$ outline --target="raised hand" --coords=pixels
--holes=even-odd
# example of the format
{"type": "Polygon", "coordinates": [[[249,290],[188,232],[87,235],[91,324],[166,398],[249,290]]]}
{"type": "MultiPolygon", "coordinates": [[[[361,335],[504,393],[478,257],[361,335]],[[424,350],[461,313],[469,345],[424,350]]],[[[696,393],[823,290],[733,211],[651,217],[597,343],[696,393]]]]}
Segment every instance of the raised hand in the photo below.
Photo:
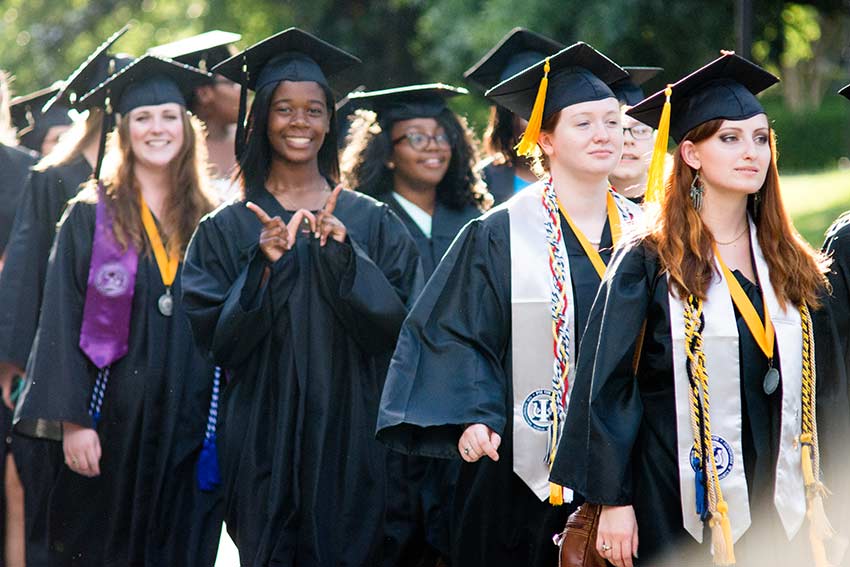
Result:
{"type": "Polygon", "coordinates": [[[338,184],[335,188],[323,208],[319,213],[316,219],[315,236],[320,239],[320,245],[325,246],[329,236],[338,242],[344,242],[347,233],[347,229],[341,221],[333,215],[338,199],[339,195],[343,189],[342,184],[338,184]]]}
{"type": "Polygon", "coordinates": [[[487,455],[492,461],[499,461],[498,449],[501,443],[501,436],[494,432],[487,426],[483,424],[474,424],[467,427],[460,438],[458,444],[458,449],[462,458],[466,461],[472,463],[477,461],[487,455]]]}
{"type": "Polygon", "coordinates": [[[301,209],[294,213],[288,224],[283,221],[279,216],[271,217],[259,206],[251,202],[247,202],[246,207],[254,213],[263,226],[259,239],[259,247],[268,260],[273,263],[280,259],[294,245],[301,225],[304,220],[308,221],[310,231],[314,231],[316,226],[316,218],[309,210],[301,209]]]}

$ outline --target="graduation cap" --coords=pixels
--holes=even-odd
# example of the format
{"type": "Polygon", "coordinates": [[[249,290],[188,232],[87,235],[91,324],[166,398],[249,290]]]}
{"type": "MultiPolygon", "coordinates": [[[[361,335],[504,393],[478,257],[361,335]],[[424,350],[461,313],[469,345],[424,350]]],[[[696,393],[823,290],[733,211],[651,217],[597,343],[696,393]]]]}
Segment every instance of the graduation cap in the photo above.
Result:
{"type": "Polygon", "coordinates": [[[612,85],[612,89],[620,102],[626,105],[633,106],[637,104],[646,97],[641,85],[658,75],[664,69],[659,67],[642,67],[626,66],[622,68],[629,74],[628,78],[620,81],[612,85]]]}
{"type": "Polygon", "coordinates": [[[195,67],[205,72],[210,70],[220,63],[232,57],[231,45],[241,39],[241,35],[234,33],[218,30],[215,30],[154,47],[148,50],[150,54],[168,58],[181,63],[195,67]]]}
{"type": "Polygon", "coordinates": [[[438,116],[447,108],[446,100],[454,96],[469,94],[467,89],[439,83],[414,85],[374,91],[349,93],[348,99],[361,107],[367,107],[375,111],[380,117],[393,122],[417,118],[433,118],[438,116]]]}
{"type": "Polygon", "coordinates": [[[484,95],[530,122],[517,148],[518,155],[534,155],[541,125],[545,119],[566,107],[576,104],[616,97],[610,85],[628,77],[627,73],[618,65],[586,43],[578,42],[538,62],[488,90],[484,95]]]}
{"type": "Polygon", "coordinates": [[[849,84],[839,90],[838,93],[844,96],[849,99],[850,99],[850,84],[849,84]]]}
{"type": "Polygon", "coordinates": [[[42,108],[47,100],[53,97],[59,90],[61,86],[52,86],[29,94],[13,98],[10,102],[10,112],[12,121],[17,130],[22,145],[40,153],[42,144],[51,127],[70,125],[72,122],[68,114],[69,107],[54,105],[46,112],[42,112],[42,108]]]}
{"type": "Polygon", "coordinates": [[[82,97],[81,102],[86,108],[99,107],[104,109],[103,127],[95,176],[99,175],[106,135],[111,129],[114,122],[114,113],[125,114],[138,107],[175,103],[186,106],[186,102],[196,87],[209,83],[212,75],[187,65],[153,55],[148,54],[139,58],[110,77],[82,97]]]}
{"type": "Polygon", "coordinates": [[[82,96],[114,73],[127,65],[132,61],[131,57],[120,55],[113,55],[108,52],[113,44],[129,30],[131,24],[127,24],[102,43],[64,82],[59,92],[44,105],[43,111],[47,112],[53,104],[58,104],[72,108],[79,111],[86,109],[79,104],[82,96]]]}
{"type": "Polygon", "coordinates": [[[213,71],[241,84],[239,116],[237,124],[236,143],[236,156],[240,158],[245,142],[245,119],[247,107],[247,89],[257,91],[266,86],[284,81],[303,82],[315,82],[333,91],[340,92],[339,73],[359,63],[360,59],[313,35],[293,27],[266,38],[214,67],[213,71]]]}
{"type": "Polygon", "coordinates": [[[765,112],[755,95],[780,81],[777,77],[753,63],[730,52],[723,51],[720,57],[639,103],[627,111],[628,115],[643,123],[655,127],[658,131],[648,176],[646,201],[659,200],[663,189],[663,163],[667,148],[668,136],[678,143],[692,129],[713,119],[743,120],[765,112]]]}
{"type": "Polygon", "coordinates": [[[486,54],[474,65],[464,72],[464,78],[474,86],[483,92],[501,82],[540,61],[546,57],[563,49],[564,45],[537,33],[521,27],[516,27],[507,34],[486,54]]]}

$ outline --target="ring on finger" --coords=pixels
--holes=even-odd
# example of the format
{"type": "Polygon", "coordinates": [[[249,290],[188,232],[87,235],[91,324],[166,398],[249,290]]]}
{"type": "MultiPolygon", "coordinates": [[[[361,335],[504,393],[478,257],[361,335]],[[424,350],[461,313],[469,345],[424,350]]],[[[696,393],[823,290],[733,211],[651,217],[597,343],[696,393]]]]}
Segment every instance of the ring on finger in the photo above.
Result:
{"type": "Polygon", "coordinates": [[[612,547],[606,543],[602,543],[602,544],[600,547],[601,551],[606,553],[610,551],[611,551],[612,547]]]}
{"type": "Polygon", "coordinates": [[[472,450],[472,446],[468,445],[464,448],[464,454],[468,456],[469,456],[472,450]]]}
{"type": "Polygon", "coordinates": [[[71,464],[75,466],[79,463],[78,462],[77,458],[73,457],[71,459],[71,464]]]}

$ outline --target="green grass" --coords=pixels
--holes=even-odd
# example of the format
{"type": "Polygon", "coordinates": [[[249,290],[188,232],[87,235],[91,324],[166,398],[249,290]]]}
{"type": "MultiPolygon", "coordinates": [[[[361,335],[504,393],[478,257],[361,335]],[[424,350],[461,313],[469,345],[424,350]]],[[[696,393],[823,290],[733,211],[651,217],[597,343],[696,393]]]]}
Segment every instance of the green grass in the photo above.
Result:
{"type": "Polygon", "coordinates": [[[790,211],[797,229],[812,246],[818,247],[822,244],[825,231],[835,219],[843,212],[850,209],[850,169],[844,169],[812,174],[789,174],[781,176],[782,193],[786,208],[790,211]]]}

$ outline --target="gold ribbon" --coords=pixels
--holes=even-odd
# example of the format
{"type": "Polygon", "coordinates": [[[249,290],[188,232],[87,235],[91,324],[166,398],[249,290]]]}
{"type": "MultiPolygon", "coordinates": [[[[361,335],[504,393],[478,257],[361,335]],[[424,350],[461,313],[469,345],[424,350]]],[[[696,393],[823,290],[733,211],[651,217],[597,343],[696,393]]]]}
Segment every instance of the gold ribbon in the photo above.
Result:
{"type": "Polygon", "coordinates": [[[142,222],[146,233],[150,241],[162,280],[166,288],[170,288],[175,280],[180,260],[179,251],[173,246],[169,246],[169,250],[167,254],[155,221],[151,212],[147,204],[142,196],[140,196],[140,206],[142,222]]]}
{"type": "MultiPolygon", "coordinates": [[[[601,280],[606,270],[606,265],[602,259],[597,249],[592,246],[587,238],[579,228],[574,223],[564,208],[562,204],[558,201],[559,210],[566,220],[570,228],[576,236],[599,276],[601,280]]],[[[609,191],[606,196],[607,198],[607,214],[612,237],[612,242],[615,246],[621,237],[621,219],[613,196],[609,191]]]]}
{"type": "Polygon", "coordinates": [[[743,317],[750,331],[761,349],[769,360],[773,360],[775,337],[775,331],[768,310],[767,303],[763,301],[765,318],[764,324],[752,303],[735,277],[726,265],[715,245],[714,252],[723,271],[730,294],[735,305],[743,317]]]}

